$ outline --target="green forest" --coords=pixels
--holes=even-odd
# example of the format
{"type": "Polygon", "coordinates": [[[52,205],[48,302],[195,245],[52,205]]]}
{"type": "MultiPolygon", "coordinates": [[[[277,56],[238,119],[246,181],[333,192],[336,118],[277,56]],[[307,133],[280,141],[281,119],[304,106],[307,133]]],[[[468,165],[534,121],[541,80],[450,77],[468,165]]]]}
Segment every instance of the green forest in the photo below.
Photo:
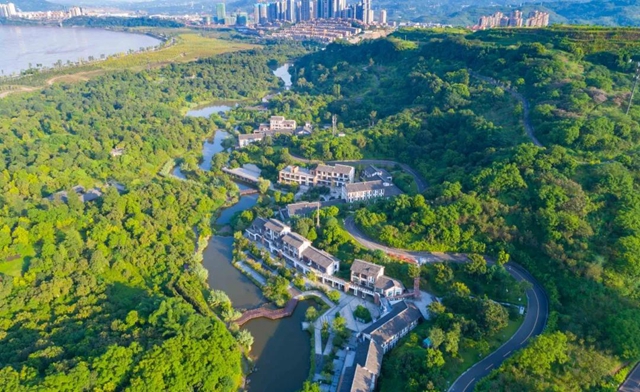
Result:
{"type": "MultiPolygon", "coordinates": [[[[392,246],[424,250],[472,253],[474,260],[467,268],[425,266],[419,273],[444,299],[441,307],[432,307],[429,328],[410,334],[383,365],[382,381],[393,380],[402,391],[439,390],[467,339],[483,345],[478,350],[486,352],[486,343],[518,319],[486,299],[499,296],[490,286],[508,285],[503,267],[483,264],[481,253],[502,263],[510,259],[524,266],[544,285],[552,307],[546,332],[476,386],[478,390],[613,390],[620,380],[616,370],[640,359],[640,197],[640,107],[636,99],[626,115],[640,50],[637,30],[586,27],[481,31],[404,29],[387,38],[354,45],[340,42],[301,57],[294,65],[294,87],[270,100],[267,113],[314,123],[316,131],[309,137],[276,138],[231,155],[233,165],[256,161],[272,179],[278,168],[293,161],[293,155],[325,160],[371,157],[391,159],[411,165],[430,183],[425,193],[354,206],[354,220],[368,234],[392,246]],[[321,127],[337,114],[339,136],[321,127]],[[439,343],[426,350],[419,344],[426,335],[439,343]]],[[[219,127],[249,132],[268,115],[237,107],[225,118],[185,118],[186,109],[217,100],[256,101],[281,85],[269,67],[306,52],[302,46],[273,44],[263,48],[141,71],[114,71],[79,84],[56,84],[34,93],[11,95],[0,103],[0,390],[237,390],[242,378],[240,335],[221,321],[219,302],[206,286],[207,273],[199,263],[197,242],[212,233],[211,219],[225,203],[239,192],[220,172],[225,154],[214,160],[212,173],[197,172],[201,142],[219,127]],[[75,185],[103,190],[99,199],[85,203],[73,196],[75,185]],[[160,173],[178,159],[192,181],[180,181],[160,173]],[[57,193],[62,190],[71,196],[65,202],[57,193]],[[123,149],[123,156],[112,156],[112,149],[123,149]]],[[[378,262],[386,256],[359,250],[341,226],[344,211],[332,207],[322,212],[322,228],[316,231],[309,219],[295,221],[295,229],[315,238],[314,244],[348,262],[357,256],[378,262]]],[[[408,265],[386,260],[389,275],[411,284],[408,265]]],[[[250,211],[233,220],[238,229],[255,216],[250,211]]],[[[275,203],[284,204],[290,195],[279,193],[275,203]]]]}
{"type": "MultiPolygon", "coordinates": [[[[357,224],[372,236],[392,246],[433,251],[462,251],[509,258],[525,266],[545,286],[552,308],[546,334],[490,375],[478,388],[489,390],[605,389],[620,382],[615,370],[640,358],[639,260],[640,228],[636,223],[640,205],[637,195],[639,180],[640,107],[635,102],[626,116],[636,66],[629,61],[640,60],[637,30],[585,27],[559,27],[541,30],[492,30],[473,34],[460,30],[401,29],[390,38],[356,44],[336,43],[295,63],[294,89],[270,101],[272,111],[299,120],[327,124],[331,114],[338,114],[340,138],[329,131],[318,130],[310,137],[279,140],[272,145],[292,154],[322,160],[372,158],[388,158],[406,163],[417,169],[431,184],[426,193],[360,206],[355,213],[357,224]],[[534,131],[538,146],[526,132],[524,120],[534,131]],[[551,343],[560,347],[553,353],[543,347],[551,343]]],[[[405,377],[407,390],[429,390],[432,380],[423,378],[420,368],[405,377]]],[[[383,376],[393,374],[392,365],[384,365],[383,376]]]]}
{"type": "Polygon", "coordinates": [[[210,59],[139,72],[117,71],[84,83],[52,85],[36,93],[14,95],[0,100],[0,340],[0,391],[40,390],[140,390],[205,390],[236,391],[242,379],[241,363],[242,349],[219,317],[206,284],[207,271],[202,268],[195,248],[200,239],[211,235],[211,218],[227,199],[236,197],[238,189],[222,177],[208,177],[205,182],[183,181],[157,175],[165,164],[185,154],[200,154],[201,142],[218,128],[212,120],[183,116],[189,106],[218,99],[254,99],[280,86],[268,65],[281,61],[300,48],[274,45],[253,51],[223,55],[210,59]],[[99,199],[83,203],[71,188],[78,185],[103,191],[99,199]],[[110,154],[115,147],[125,151],[120,157],[110,154]],[[68,201],[55,194],[67,190],[68,201]]]}

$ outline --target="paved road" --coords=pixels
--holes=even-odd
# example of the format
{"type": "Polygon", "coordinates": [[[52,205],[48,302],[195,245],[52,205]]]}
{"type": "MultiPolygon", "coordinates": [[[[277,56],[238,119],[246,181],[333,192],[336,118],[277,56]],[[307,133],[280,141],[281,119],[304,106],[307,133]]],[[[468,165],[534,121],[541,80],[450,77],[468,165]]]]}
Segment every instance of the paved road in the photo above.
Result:
{"type": "MultiPolygon", "coordinates": [[[[372,165],[377,165],[392,166],[399,165],[402,169],[413,177],[417,185],[419,194],[423,192],[427,189],[428,185],[425,179],[412,168],[405,164],[391,160],[372,159],[368,160],[350,160],[332,161],[328,161],[325,163],[338,164],[349,164],[372,165]]],[[[308,163],[319,163],[319,160],[312,160],[297,156],[291,155],[292,158],[301,162],[308,163]]]]}
{"type": "Polygon", "coordinates": [[[523,106],[523,121],[526,132],[528,136],[535,145],[539,147],[544,147],[538,140],[535,136],[534,128],[531,124],[530,119],[530,107],[529,103],[523,95],[515,90],[508,87],[492,78],[480,75],[470,70],[469,71],[470,75],[478,79],[493,85],[500,87],[511,94],[515,98],[521,102],[523,106]]]}
{"type": "Polygon", "coordinates": [[[640,391],[640,363],[636,365],[636,366],[628,376],[627,378],[617,391],[621,392],[635,392],[640,391]]]}
{"type": "MultiPolygon", "coordinates": [[[[516,351],[526,345],[529,339],[542,333],[546,325],[549,311],[549,303],[545,292],[541,285],[522,267],[512,262],[506,264],[507,271],[518,281],[528,281],[533,288],[526,290],[527,302],[527,309],[523,323],[511,338],[495,351],[470,368],[451,385],[449,392],[461,392],[472,391],[477,382],[499,366],[516,351]]],[[[358,229],[352,217],[345,219],[345,229],[363,246],[374,250],[378,249],[388,252],[409,256],[426,258],[428,262],[441,262],[445,261],[464,262],[468,259],[464,254],[456,254],[429,252],[416,252],[387,247],[373,241],[358,229]]]]}

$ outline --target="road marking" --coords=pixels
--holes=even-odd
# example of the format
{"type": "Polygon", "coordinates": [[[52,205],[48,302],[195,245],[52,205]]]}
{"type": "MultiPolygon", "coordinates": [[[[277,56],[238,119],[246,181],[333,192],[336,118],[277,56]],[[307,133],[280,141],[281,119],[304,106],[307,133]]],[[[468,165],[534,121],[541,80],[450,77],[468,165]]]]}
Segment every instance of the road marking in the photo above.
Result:
{"type": "Polygon", "coordinates": [[[485,367],[485,370],[488,370],[493,367],[493,364],[489,365],[486,369],[485,367]]]}
{"type": "Polygon", "coordinates": [[[511,352],[510,350],[509,352],[508,352],[502,356],[504,357],[508,356],[511,352]]]}
{"type": "Polygon", "coordinates": [[[476,378],[472,378],[471,380],[465,387],[462,391],[462,392],[466,391],[468,387],[472,384],[475,379],[476,378]]]}

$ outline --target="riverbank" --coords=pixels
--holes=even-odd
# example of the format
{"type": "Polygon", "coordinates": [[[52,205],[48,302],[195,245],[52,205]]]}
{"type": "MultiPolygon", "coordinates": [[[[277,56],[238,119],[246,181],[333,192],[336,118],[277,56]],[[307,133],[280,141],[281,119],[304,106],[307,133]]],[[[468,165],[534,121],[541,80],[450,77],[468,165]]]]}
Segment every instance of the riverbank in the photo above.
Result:
{"type": "MultiPolygon", "coordinates": [[[[146,67],[157,67],[174,63],[188,62],[225,53],[252,49],[257,47],[256,45],[220,39],[212,33],[204,35],[193,32],[183,32],[174,36],[167,36],[161,47],[153,50],[129,54],[125,53],[109,58],[101,59],[98,53],[93,61],[87,59],[80,64],[75,63],[45,70],[37,70],[32,74],[21,76],[16,78],[0,77],[0,98],[14,93],[34,91],[60,81],[71,82],[85,81],[91,78],[111,71],[123,69],[140,70],[146,67]]],[[[136,51],[140,48],[136,47],[136,51]]]]}

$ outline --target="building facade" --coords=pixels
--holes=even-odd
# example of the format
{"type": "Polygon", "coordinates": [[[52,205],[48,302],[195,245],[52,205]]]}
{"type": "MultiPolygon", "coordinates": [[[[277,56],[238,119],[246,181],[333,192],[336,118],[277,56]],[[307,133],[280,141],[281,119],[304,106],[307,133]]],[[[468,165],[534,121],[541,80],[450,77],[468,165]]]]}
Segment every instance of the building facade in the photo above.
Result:
{"type": "Polygon", "coordinates": [[[292,231],[290,227],[283,223],[275,219],[269,219],[257,218],[245,232],[248,238],[268,248],[271,253],[279,255],[300,272],[305,273],[312,272],[333,276],[340,269],[340,261],[336,258],[327,253],[312,246],[310,241],[299,234],[292,231]]]}
{"type": "Polygon", "coordinates": [[[384,275],[384,267],[359,259],[355,259],[351,267],[350,283],[372,290],[376,293],[388,298],[398,296],[403,294],[405,288],[401,282],[384,275]]]}
{"type": "Polygon", "coordinates": [[[311,170],[298,167],[299,166],[288,166],[279,172],[279,183],[286,184],[296,184],[306,186],[344,187],[345,185],[353,182],[355,175],[355,168],[351,166],[337,164],[333,166],[321,164],[311,170]]]}

